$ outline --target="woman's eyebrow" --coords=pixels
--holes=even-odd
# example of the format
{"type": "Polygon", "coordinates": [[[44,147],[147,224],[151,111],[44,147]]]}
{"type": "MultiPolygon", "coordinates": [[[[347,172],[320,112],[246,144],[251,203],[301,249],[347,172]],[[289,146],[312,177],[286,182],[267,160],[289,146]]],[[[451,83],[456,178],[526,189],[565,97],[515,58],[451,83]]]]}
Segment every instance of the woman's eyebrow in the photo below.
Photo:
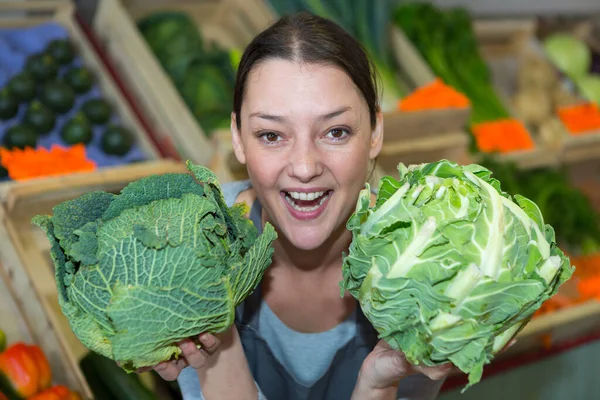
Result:
{"type": "MultiPolygon", "coordinates": [[[[255,112],[250,114],[250,118],[259,118],[282,123],[287,121],[287,117],[282,116],[278,115],[268,114],[261,112],[255,112]]],[[[318,122],[322,122],[331,119],[340,115],[352,109],[353,108],[349,106],[345,106],[338,109],[320,116],[316,118],[318,122]]]]}

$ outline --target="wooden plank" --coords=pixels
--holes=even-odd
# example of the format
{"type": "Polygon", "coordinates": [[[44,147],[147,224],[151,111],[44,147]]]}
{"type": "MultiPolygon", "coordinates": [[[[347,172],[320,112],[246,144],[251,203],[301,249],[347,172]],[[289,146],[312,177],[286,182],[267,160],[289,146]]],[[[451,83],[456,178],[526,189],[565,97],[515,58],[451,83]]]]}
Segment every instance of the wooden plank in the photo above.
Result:
{"type": "Polygon", "coordinates": [[[97,172],[77,174],[35,182],[29,182],[9,188],[4,194],[0,211],[0,251],[1,277],[7,277],[15,292],[20,294],[16,298],[30,327],[32,337],[39,342],[53,364],[57,382],[63,382],[91,399],[91,393],[83,375],[79,369],[78,361],[87,351],[71,331],[68,321],[61,312],[57,298],[53,263],[49,255],[49,244],[42,231],[31,224],[31,218],[38,214],[50,214],[54,205],[93,190],[118,191],[130,182],[152,174],[187,171],[184,164],[164,160],[108,169],[97,172]]]}

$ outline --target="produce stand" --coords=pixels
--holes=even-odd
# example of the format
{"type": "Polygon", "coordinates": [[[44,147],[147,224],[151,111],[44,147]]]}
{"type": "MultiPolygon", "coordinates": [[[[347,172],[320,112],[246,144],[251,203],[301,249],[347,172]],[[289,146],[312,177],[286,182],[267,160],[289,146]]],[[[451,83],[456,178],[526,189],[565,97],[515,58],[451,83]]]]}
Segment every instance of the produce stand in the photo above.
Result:
{"type": "MultiPolygon", "coordinates": [[[[7,326],[9,337],[19,338],[20,332],[24,332],[22,339],[32,338],[41,345],[55,367],[57,381],[68,383],[90,399],[91,393],[77,363],[88,352],[72,332],[67,320],[62,314],[58,302],[52,261],[49,254],[49,244],[42,231],[31,223],[32,217],[39,214],[50,214],[54,205],[94,190],[117,192],[130,182],[150,175],[175,172],[186,172],[184,164],[171,161],[153,161],[102,170],[97,172],[77,174],[35,182],[24,182],[6,189],[1,198],[0,217],[0,268],[2,283],[9,286],[9,291],[0,291],[0,296],[14,296],[12,300],[2,301],[2,312],[20,312],[23,318],[17,320],[17,324],[7,326]],[[17,307],[11,307],[10,302],[16,303],[17,307]],[[28,328],[24,330],[20,326],[28,328]]],[[[2,322],[11,320],[2,318],[2,322]]]]}
{"type": "MultiPolygon", "coordinates": [[[[118,122],[133,135],[134,146],[127,154],[120,156],[101,154],[97,137],[87,146],[88,155],[97,163],[99,168],[110,167],[143,160],[151,160],[159,158],[160,154],[135,115],[131,107],[118,88],[88,39],[77,22],[74,11],[74,7],[69,1],[40,1],[0,2],[0,14],[8,17],[0,20],[0,30],[30,28],[51,30],[55,32],[63,30],[74,47],[81,64],[92,72],[96,85],[84,98],[91,98],[95,96],[100,96],[108,101],[114,111],[112,122],[118,122]]],[[[58,126],[49,137],[43,138],[44,142],[40,141],[45,147],[51,144],[61,144],[56,138],[58,126]]],[[[15,181],[2,181],[2,185],[13,185],[15,181]]],[[[94,127],[94,135],[100,134],[98,130],[94,127]]],[[[67,117],[59,116],[57,122],[67,117]]],[[[75,109],[69,113],[76,113],[75,109]]],[[[77,102],[74,107],[79,107],[77,102]]]]}
{"type": "Polygon", "coordinates": [[[134,94],[134,98],[146,115],[150,118],[158,136],[158,142],[166,146],[173,146],[181,158],[189,159],[198,164],[206,165],[210,163],[214,154],[214,145],[197,121],[176,89],[138,30],[134,21],[153,12],[166,9],[186,12],[201,23],[202,34],[208,40],[213,40],[226,47],[243,46],[249,42],[250,34],[247,25],[251,20],[258,24],[256,15],[250,1],[190,1],[168,2],[152,1],[148,2],[108,0],[99,2],[92,25],[93,29],[118,71],[123,77],[134,94]]]}

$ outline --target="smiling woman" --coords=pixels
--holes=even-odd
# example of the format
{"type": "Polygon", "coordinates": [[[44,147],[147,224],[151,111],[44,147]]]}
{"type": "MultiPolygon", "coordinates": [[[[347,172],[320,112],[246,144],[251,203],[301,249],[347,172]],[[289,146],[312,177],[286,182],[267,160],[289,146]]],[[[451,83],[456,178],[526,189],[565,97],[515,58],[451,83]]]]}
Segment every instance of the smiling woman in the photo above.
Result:
{"type": "Polygon", "coordinates": [[[273,260],[259,289],[237,310],[236,323],[229,331],[219,335],[201,335],[198,339],[203,346],[199,351],[192,338],[179,344],[185,357],[154,367],[166,379],[179,379],[184,399],[412,399],[435,399],[449,366],[427,368],[409,365],[402,353],[390,349],[377,335],[351,296],[340,297],[342,257],[353,239],[345,224],[354,210],[360,192],[372,171],[383,140],[382,119],[378,99],[376,73],[360,44],[333,22],[308,14],[298,14],[280,20],[256,37],[246,49],[239,65],[231,124],[234,151],[237,159],[247,167],[249,180],[222,185],[227,203],[245,202],[252,207],[248,216],[260,230],[269,221],[278,232],[273,260]]]}

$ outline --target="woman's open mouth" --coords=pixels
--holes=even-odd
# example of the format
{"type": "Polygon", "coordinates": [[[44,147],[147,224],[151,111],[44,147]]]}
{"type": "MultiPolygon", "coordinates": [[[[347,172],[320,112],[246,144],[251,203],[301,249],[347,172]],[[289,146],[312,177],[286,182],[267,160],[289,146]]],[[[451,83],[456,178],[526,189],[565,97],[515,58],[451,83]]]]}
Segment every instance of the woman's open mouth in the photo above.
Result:
{"type": "Polygon", "coordinates": [[[324,209],[333,192],[332,190],[323,190],[325,191],[306,192],[282,191],[282,195],[284,200],[293,216],[299,219],[312,219],[318,217],[324,209]]]}

